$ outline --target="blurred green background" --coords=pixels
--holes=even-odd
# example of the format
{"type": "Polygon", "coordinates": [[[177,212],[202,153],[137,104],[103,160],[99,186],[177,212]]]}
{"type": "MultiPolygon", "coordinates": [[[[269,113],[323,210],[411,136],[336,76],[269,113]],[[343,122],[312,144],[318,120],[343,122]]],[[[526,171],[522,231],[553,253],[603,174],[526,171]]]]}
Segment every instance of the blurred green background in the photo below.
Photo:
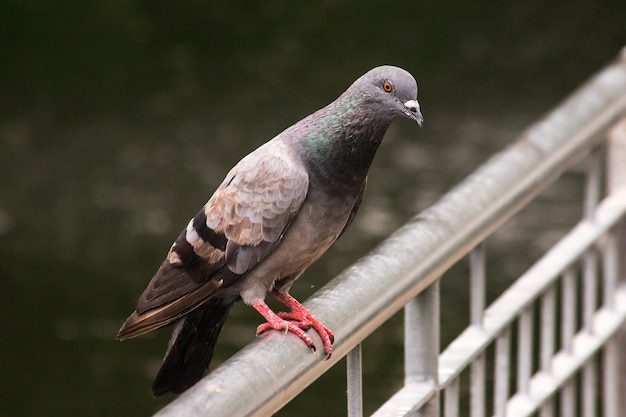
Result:
{"type": "MultiPolygon", "coordinates": [[[[420,130],[405,120],[393,124],[370,172],[368,195],[351,230],[295,284],[292,293],[302,300],[385,238],[407,219],[434,201],[611,59],[626,45],[626,2],[619,0],[539,2],[325,1],[291,4],[284,2],[183,2],[115,0],[106,2],[2,0],[0,6],[0,294],[2,318],[0,322],[0,416],[149,416],[174,397],[152,399],[148,391],[170,335],[166,330],[123,344],[112,339],[179,232],[240,158],[300,118],[333,100],[357,77],[376,65],[393,64],[409,70],[418,80],[425,127],[420,130]]],[[[572,224],[579,213],[580,177],[574,173],[556,184],[541,200],[493,237],[489,248],[490,300],[572,224]]],[[[396,317],[364,344],[365,412],[371,412],[402,384],[402,317],[396,317]]],[[[344,415],[345,406],[345,365],[340,364],[277,415],[282,416],[344,415]]],[[[442,290],[443,346],[467,324],[466,267],[462,262],[445,277],[442,290]]],[[[216,366],[253,339],[259,315],[241,304],[234,309],[222,335],[212,366],[216,366]]]]}

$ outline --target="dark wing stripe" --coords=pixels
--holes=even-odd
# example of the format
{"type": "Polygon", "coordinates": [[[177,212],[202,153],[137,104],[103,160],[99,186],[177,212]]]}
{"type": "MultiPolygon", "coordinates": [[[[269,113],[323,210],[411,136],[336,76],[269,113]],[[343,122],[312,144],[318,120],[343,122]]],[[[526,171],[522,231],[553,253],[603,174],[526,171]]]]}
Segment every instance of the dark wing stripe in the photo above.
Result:
{"type": "Polygon", "coordinates": [[[207,226],[206,220],[206,215],[203,208],[193,219],[193,227],[197,233],[199,237],[221,251],[225,251],[228,240],[223,233],[218,233],[213,230],[207,226]]]}
{"type": "Polygon", "coordinates": [[[171,250],[173,250],[178,256],[180,258],[181,264],[177,265],[173,264],[173,266],[188,266],[194,264],[203,260],[194,250],[190,243],[186,239],[186,230],[184,230],[179,236],[175,242],[171,250]]]}

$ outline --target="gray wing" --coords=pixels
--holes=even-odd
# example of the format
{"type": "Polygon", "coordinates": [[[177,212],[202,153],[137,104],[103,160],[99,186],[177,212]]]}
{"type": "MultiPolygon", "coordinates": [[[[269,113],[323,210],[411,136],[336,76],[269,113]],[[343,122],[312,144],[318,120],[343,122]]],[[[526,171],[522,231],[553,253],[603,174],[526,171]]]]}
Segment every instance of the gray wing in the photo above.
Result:
{"type": "Polygon", "coordinates": [[[191,221],[172,246],[166,258],[140,298],[136,310],[127,320],[118,333],[118,339],[125,339],[137,336],[168,324],[191,311],[218,293],[220,289],[231,285],[273,251],[290,225],[306,197],[309,179],[304,167],[295,160],[279,142],[269,142],[240,161],[228,174],[206,205],[191,221]]]}

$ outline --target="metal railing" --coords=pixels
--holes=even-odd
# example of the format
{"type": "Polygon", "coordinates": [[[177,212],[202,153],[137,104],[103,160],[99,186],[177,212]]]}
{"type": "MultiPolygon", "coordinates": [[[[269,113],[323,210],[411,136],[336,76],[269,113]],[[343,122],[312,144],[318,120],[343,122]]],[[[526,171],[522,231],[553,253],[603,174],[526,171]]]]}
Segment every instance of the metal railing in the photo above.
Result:
{"type": "Polygon", "coordinates": [[[403,307],[405,314],[405,385],[376,411],[373,416],[459,416],[460,378],[469,373],[470,416],[549,416],[591,416],[620,417],[626,409],[626,376],[621,359],[626,353],[626,255],[626,228],[621,220],[626,212],[626,120],[616,124],[626,113],[626,51],[616,61],[602,70],[547,116],[527,130],[515,143],[496,155],[436,203],[395,232],[371,254],[339,275],[306,302],[307,307],[335,332],[334,354],[329,361],[322,360],[322,353],[311,354],[298,339],[275,334],[255,340],[159,412],[157,416],[270,416],[347,354],[348,373],[348,416],[362,416],[361,365],[360,342],[403,307]],[[485,249],[483,241],[570,167],[585,158],[586,189],[583,220],[489,306],[485,307],[485,249]],[[439,279],[444,271],[469,253],[471,262],[470,325],[441,354],[439,343],[439,279]],[[488,347],[495,344],[493,380],[487,376],[488,347]],[[534,311],[538,308],[541,326],[537,332],[534,311]],[[511,341],[516,340],[517,357],[511,357],[511,341]],[[605,193],[601,193],[603,177],[608,180],[605,193]],[[512,373],[517,377],[513,388],[510,383],[512,373]]]}

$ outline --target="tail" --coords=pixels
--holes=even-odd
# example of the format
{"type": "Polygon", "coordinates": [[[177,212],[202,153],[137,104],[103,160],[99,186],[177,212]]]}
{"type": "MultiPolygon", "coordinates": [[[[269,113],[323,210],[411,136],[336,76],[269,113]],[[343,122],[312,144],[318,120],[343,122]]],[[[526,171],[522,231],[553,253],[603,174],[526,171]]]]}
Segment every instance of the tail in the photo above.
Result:
{"type": "Polygon", "coordinates": [[[223,300],[215,299],[197,308],[174,322],[174,329],[164,359],[152,386],[152,395],[157,396],[169,392],[178,393],[183,392],[201,379],[211,360],[218,337],[234,301],[228,304],[223,304],[223,300]]]}

